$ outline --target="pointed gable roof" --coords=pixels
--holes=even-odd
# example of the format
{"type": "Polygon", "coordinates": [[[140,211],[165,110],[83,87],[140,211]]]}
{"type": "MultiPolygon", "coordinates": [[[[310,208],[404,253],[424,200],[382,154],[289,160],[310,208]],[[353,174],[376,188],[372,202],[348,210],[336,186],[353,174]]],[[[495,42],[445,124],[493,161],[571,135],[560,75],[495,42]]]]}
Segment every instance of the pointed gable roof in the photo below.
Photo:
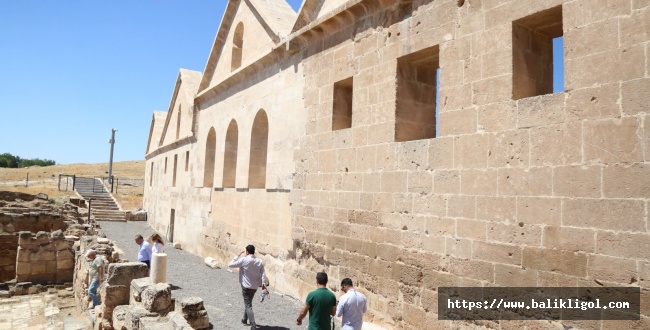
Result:
{"type": "Polygon", "coordinates": [[[258,11],[263,20],[271,29],[271,30],[277,38],[276,43],[283,37],[289,34],[297,16],[297,15],[285,0],[245,0],[254,5],[251,8],[258,11]]]}
{"type": "Polygon", "coordinates": [[[273,42],[277,44],[281,42],[281,38],[290,34],[292,27],[297,15],[285,0],[229,0],[211,50],[198,91],[202,91],[209,87],[211,81],[216,70],[217,64],[224,48],[226,40],[236,14],[243,1],[246,3],[273,42]]]}
{"type": "Polygon", "coordinates": [[[291,30],[291,32],[295,32],[308,25],[312,22],[325,15],[328,13],[336,11],[339,7],[343,8],[350,0],[305,0],[300,8],[299,13],[291,30]]]}
{"type": "Polygon", "coordinates": [[[202,76],[201,72],[184,69],[180,69],[176,82],[175,87],[166,117],[164,125],[158,146],[162,146],[164,141],[171,118],[174,112],[173,109],[178,98],[179,93],[183,93],[188,102],[193,100],[198,88],[202,76]]]}
{"type": "Polygon", "coordinates": [[[167,112],[161,111],[154,111],[153,114],[150,129],[147,146],[145,153],[146,156],[151,151],[155,150],[158,145],[157,141],[159,138],[163,129],[166,115],[167,115],[167,112]]]}

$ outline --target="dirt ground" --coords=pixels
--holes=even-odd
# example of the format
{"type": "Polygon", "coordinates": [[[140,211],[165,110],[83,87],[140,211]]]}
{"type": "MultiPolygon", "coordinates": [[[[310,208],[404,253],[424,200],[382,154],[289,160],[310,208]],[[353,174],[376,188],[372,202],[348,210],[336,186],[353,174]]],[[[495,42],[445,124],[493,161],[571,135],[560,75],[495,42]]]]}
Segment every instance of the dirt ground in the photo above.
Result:
{"type": "Polygon", "coordinates": [[[46,293],[36,294],[6,298],[0,298],[0,329],[14,330],[35,329],[70,329],[72,330],[91,329],[90,319],[85,315],[81,315],[77,310],[71,290],[61,290],[51,289],[46,293]]]}
{"type": "MultiPolygon", "coordinates": [[[[24,192],[31,194],[36,194],[42,192],[54,199],[62,199],[76,194],[72,190],[72,179],[62,178],[60,191],[59,189],[59,175],[74,175],[84,177],[107,177],[108,163],[99,163],[97,164],[78,164],[56,165],[44,167],[35,166],[27,168],[14,169],[0,168],[0,190],[24,192]]],[[[145,160],[139,161],[113,162],[113,174],[118,184],[117,193],[113,194],[124,210],[134,210],[142,207],[142,202],[144,187],[145,160]]]]}

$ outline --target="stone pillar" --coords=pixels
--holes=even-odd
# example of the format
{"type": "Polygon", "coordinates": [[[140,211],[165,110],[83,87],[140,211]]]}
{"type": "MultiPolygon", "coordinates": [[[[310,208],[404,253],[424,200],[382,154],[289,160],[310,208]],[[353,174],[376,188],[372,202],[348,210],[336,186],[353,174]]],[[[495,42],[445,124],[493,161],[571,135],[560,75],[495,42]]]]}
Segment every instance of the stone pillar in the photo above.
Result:
{"type": "Polygon", "coordinates": [[[167,254],[163,253],[153,253],[151,261],[150,274],[151,279],[154,284],[159,283],[166,283],[167,258],[167,254]]]}

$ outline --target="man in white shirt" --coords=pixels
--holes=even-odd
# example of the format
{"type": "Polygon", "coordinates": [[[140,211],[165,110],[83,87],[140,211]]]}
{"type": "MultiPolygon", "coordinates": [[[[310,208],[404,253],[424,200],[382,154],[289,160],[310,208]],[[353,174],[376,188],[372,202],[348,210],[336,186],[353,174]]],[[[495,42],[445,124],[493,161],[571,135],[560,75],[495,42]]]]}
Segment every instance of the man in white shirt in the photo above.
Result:
{"type": "Polygon", "coordinates": [[[337,306],[336,314],[337,318],[342,316],[342,330],[359,330],[362,328],[363,320],[363,313],[367,312],[366,302],[366,298],[363,294],[358,292],[353,288],[353,284],[351,278],[344,278],[341,283],[341,290],[345,293],[341,298],[337,306]]]}
{"type": "Polygon", "coordinates": [[[233,258],[229,265],[230,268],[239,268],[239,280],[242,287],[242,292],[245,308],[243,319],[241,320],[242,324],[246,325],[248,320],[250,321],[251,329],[256,329],[256,325],[254,315],[252,308],[252,302],[258,287],[262,286],[263,290],[265,287],[265,274],[263,261],[255,257],[255,247],[252,245],[248,245],[245,250],[233,258]],[[246,253],[245,257],[240,258],[243,253],[246,253]]]}

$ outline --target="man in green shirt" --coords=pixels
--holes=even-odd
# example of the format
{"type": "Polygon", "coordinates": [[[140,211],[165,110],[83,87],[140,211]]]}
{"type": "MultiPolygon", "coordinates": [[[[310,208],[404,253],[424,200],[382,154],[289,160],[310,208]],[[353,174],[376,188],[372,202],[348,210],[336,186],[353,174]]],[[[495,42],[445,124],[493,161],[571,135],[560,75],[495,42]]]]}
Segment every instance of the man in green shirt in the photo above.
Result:
{"type": "Polygon", "coordinates": [[[309,311],[309,330],[322,330],[331,329],[331,316],[335,316],[337,302],[334,294],[326,288],[328,280],[327,274],[323,272],[319,272],[316,276],[316,280],[318,289],[309,293],[306,300],[306,303],[297,319],[297,325],[302,325],[302,321],[309,311]]]}
{"type": "Polygon", "coordinates": [[[92,309],[99,305],[99,301],[97,297],[97,290],[100,284],[103,279],[103,261],[101,257],[97,257],[96,252],[91,249],[86,252],[86,256],[89,262],[89,279],[88,296],[92,299],[93,305],[92,309]]]}

